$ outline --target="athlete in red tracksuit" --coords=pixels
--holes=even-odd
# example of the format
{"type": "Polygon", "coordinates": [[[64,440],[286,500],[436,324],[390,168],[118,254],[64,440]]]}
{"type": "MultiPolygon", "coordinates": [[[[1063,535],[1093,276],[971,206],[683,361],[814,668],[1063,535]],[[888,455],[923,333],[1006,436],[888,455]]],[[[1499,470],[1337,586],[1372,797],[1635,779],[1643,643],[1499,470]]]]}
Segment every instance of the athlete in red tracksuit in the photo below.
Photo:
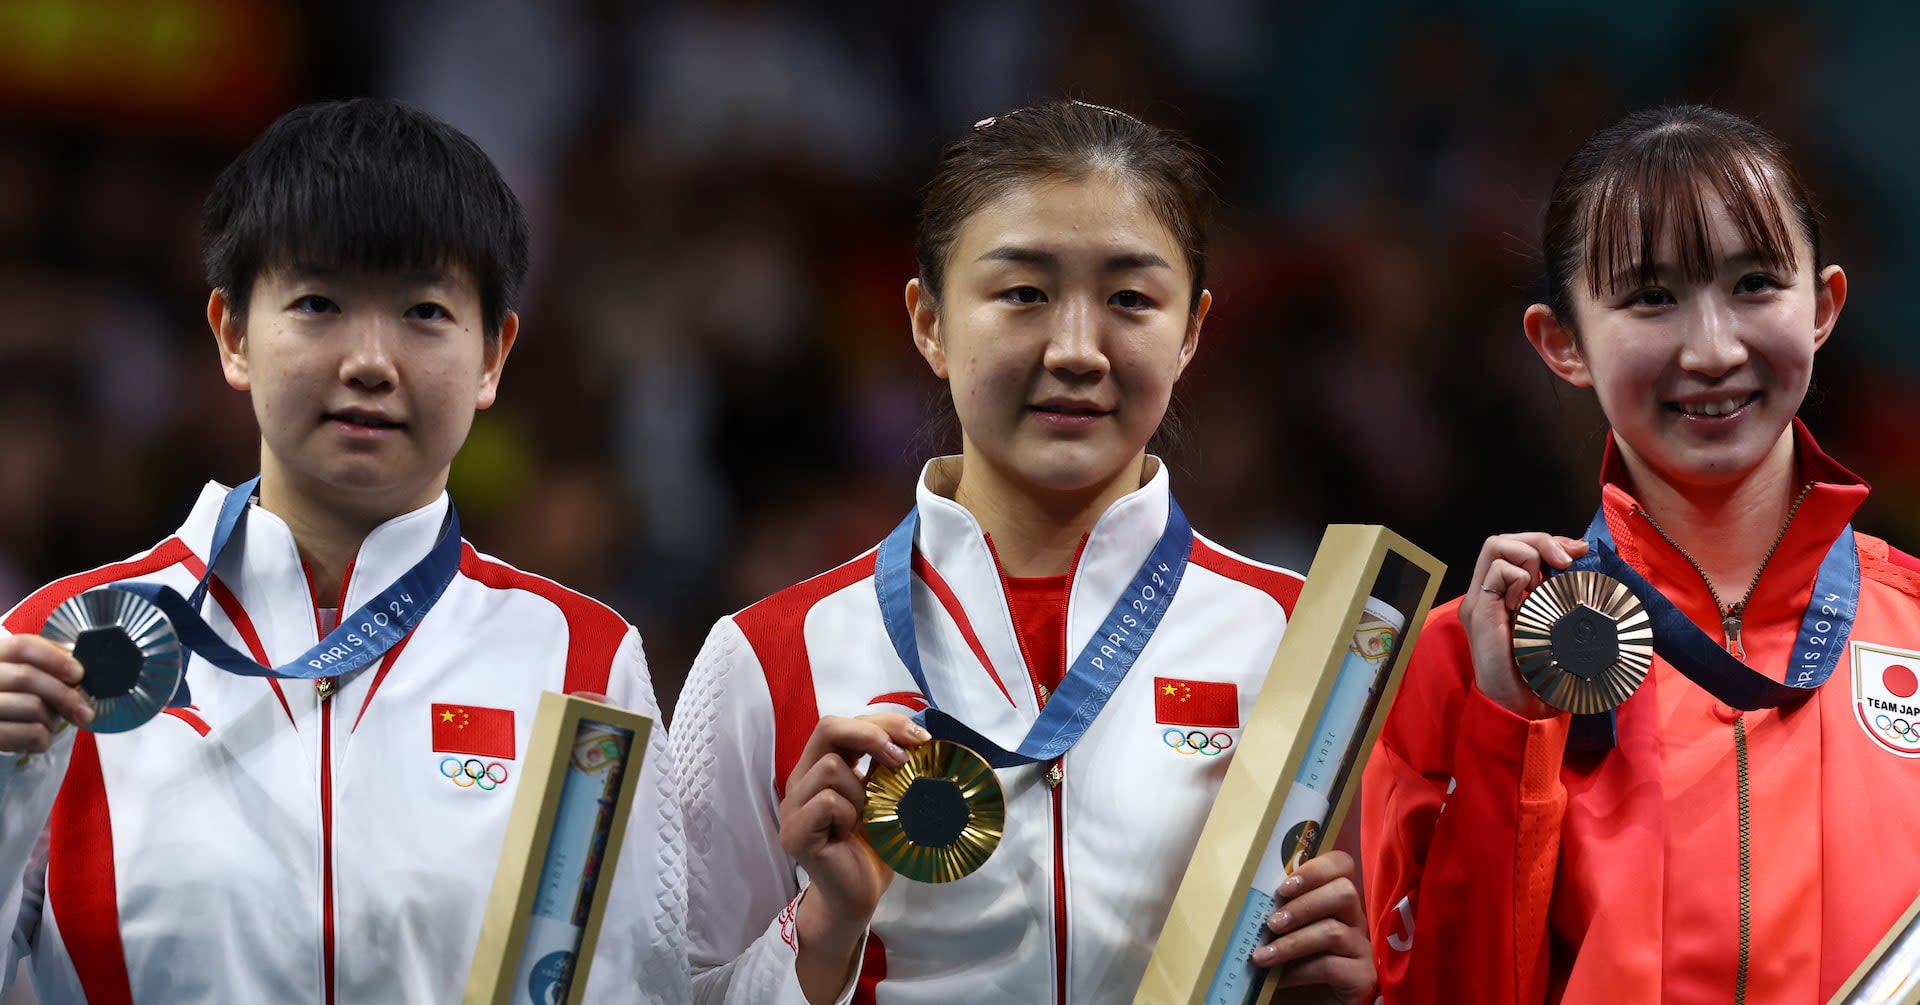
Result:
{"type": "Polygon", "coordinates": [[[1618,555],[1713,640],[1771,679],[1812,686],[1796,668],[1814,653],[1833,652],[1832,676],[1808,695],[1742,714],[1664,659],[1616,713],[1612,742],[1541,703],[1521,682],[1510,651],[1510,612],[1542,574],[1587,554],[1587,543],[1535,533],[1492,537],[1479,555],[1470,592],[1433,613],[1363,779],[1367,900],[1379,973],[1388,1002],[1563,1003],[1826,1002],[1920,890],[1920,738],[1914,713],[1920,657],[1920,562],[1847,527],[1868,486],[1823,453],[1795,416],[1816,350],[1830,333],[1847,294],[1845,273],[1821,262],[1807,194],[1772,138],[1740,119],[1697,106],[1641,112],[1593,138],[1557,182],[1545,240],[1553,302],[1527,311],[1527,337],[1562,379],[1595,389],[1613,428],[1602,478],[1601,518],[1618,555]]]}

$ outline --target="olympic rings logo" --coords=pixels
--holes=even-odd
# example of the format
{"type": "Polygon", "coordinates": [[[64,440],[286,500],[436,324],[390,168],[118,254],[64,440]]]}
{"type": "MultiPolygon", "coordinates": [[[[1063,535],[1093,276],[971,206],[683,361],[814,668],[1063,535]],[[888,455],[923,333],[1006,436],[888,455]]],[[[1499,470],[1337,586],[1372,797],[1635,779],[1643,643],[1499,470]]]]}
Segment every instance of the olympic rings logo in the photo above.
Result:
{"type": "Polygon", "coordinates": [[[1920,723],[1914,723],[1902,718],[1892,718],[1885,714],[1879,714],[1875,720],[1875,725],[1890,739],[1911,744],[1920,743],[1920,723]]]}
{"type": "Polygon", "coordinates": [[[1208,733],[1203,730],[1192,730],[1166,729],[1161,737],[1166,745],[1183,755],[1217,756],[1233,746],[1233,736],[1223,732],[1208,733]]]}
{"type": "Polygon", "coordinates": [[[484,791],[491,791],[509,779],[509,769],[499,762],[484,762],[476,758],[461,758],[449,756],[443,758],[439,765],[439,772],[460,788],[478,788],[484,791]]]}

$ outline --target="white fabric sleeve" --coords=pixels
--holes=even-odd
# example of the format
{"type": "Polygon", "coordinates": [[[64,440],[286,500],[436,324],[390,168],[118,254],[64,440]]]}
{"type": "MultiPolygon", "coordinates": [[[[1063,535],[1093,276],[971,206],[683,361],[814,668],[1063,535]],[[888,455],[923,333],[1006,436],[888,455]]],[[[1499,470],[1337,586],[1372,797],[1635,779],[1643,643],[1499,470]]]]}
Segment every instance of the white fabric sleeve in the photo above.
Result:
{"type": "Polygon", "coordinates": [[[680,807],[674,793],[672,755],[637,631],[630,627],[616,656],[608,683],[608,700],[616,706],[646,714],[654,719],[620,854],[609,891],[584,1000],[595,1005],[641,1001],[653,1005],[685,1005],[692,1000],[686,944],[686,862],[680,807]]]}
{"type": "MultiPolygon", "coordinates": [[[[776,717],[759,661],[733,619],[716,623],[694,664],[678,703],[672,740],[677,785],[686,817],[688,860],[688,945],[696,1002],[706,1005],[807,1005],[795,969],[796,936],[792,909],[801,889],[797,868],[779,843],[778,801],[773,783],[776,717]]],[[[839,1005],[850,1002],[856,981],[852,977],[838,998],[839,1005]]]]}
{"type": "Polygon", "coordinates": [[[0,976],[0,991],[13,983],[19,960],[30,957],[37,934],[44,899],[48,846],[46,838],[51,812],[68,767],[77,729],[70,727],[59,731],[49,752],[35,754],[0,753],[0,918],[12,918],[15,922],[0,976]]]}

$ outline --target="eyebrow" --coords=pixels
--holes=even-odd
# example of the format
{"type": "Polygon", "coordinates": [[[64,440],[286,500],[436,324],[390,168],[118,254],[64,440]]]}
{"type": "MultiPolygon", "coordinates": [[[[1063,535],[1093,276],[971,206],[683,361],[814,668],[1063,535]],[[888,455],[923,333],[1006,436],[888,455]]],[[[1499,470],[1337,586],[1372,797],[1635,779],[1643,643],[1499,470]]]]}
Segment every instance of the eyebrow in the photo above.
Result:
{"type": "MultiPolygon", "coordinates": [[[[1006,245],[992,249],[980,256],[979,261],[995,261],[1048,266],[1058,266],[1061,257],[1054,253],[1029,247],[1006,245]]],[[[1111,255],[1103,260],[1101,267],[1104,272],[1117,272],[1159,268],[1172,269],[1171,264],[1161,255],[1151,252],[1136,252],[1111,255]]]]}
{"type": "MultiPolygon", "coordinates": [[[[1639,284],[1643,275],[1657,282],[1666,282],[1676,275],[1683,274],[1684,270],[1672,262],[1656,261],[1648,268],[1632,266],[1617,271],[1610,279],[1609,290],[1619,290],[1631,288],[1639,284]]],[[[1717,265],[1716,272],[1728,271],[1760,265],[1773,266],[1767,256],[1757,249],[1750,249],[1739,253],[1723,257],[1717,265]]]]}
{"type": "Polygon", "coordinates": [[[453,282],[455,278],[452,270],[418,270],[398,271],[343,269],[330,266],[297,266],[283,269],[279,273],[285,278],[292,281],[342,282],[351,278],[358,279],[376,278],[380,281],[390,282],[416,288],[439,286],[453,282]]]}

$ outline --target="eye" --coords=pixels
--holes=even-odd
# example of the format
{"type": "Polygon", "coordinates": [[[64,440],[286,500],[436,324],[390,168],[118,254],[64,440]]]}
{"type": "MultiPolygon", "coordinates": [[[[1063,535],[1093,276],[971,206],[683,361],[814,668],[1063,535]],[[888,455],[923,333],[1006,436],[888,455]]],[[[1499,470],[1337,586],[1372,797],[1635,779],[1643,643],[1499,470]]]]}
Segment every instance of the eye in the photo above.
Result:
{"type": "Polygon", "coordinates": [[[1627,306],[1640,307],[1661,307],[1674,305],[1677,301],[1669,291],[1661,288],[1648,288],[1633,294],[1627,301],[1627,306]]]}
{"type": "Polygon", "coordinates": [[[439,304],[430,302],[424,302],[415,305],[406,312],[407,317],[416,319],[432,321],[447,320],[451,314],[439,304]]]}
{"type": "Polygon", "coordinates": [[[340,308],[329,299],[323,296],[312,294],[308,294],[298,298],[292,303],[291,308],[298,313],[338,313],[340,308]]]}
{"type": "Polygon", "coordinates": [[[1756,273],[1741,278],[1736,284],[1734,289],[1737,294],[1748,294],[1759,293],[1781,288],[1781,284],[1771,276],[1763,273],[1756,273]]]}
{"type": "Polygon", "coordinates": [[[1043,291],[1031,286],[1020,286],[1005,291],[1000,295],[1001,299],[1024,305],[1040,304],[1046,302],[1046,296],[1043,291]]]}
{"type": "Polygon", "coordinates": [[[1146,295],[1134,290],[1124,290],[1116,293],[1110,298],[1109,303],[1124,310],[1141,310],[1149,307],[1153,304],[1146,295]]]}

